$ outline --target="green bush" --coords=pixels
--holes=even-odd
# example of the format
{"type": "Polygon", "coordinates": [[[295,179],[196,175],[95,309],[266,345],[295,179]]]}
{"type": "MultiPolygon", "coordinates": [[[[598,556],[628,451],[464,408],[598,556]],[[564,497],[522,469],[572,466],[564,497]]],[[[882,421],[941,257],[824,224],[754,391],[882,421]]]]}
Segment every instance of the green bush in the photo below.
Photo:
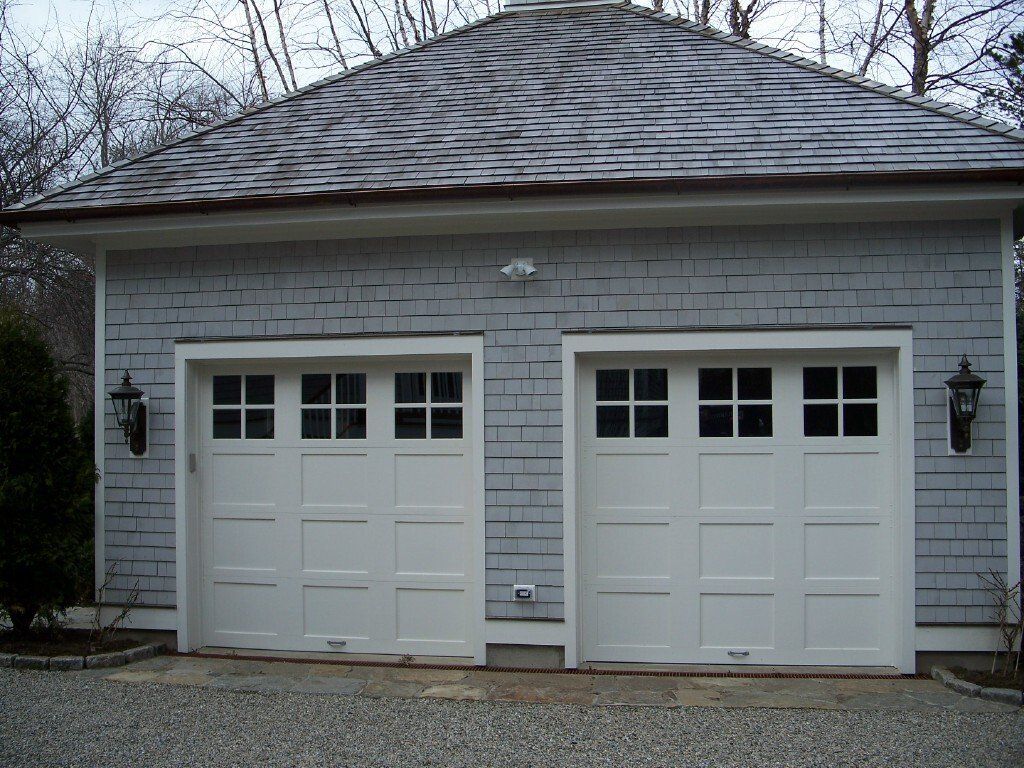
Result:
{"type": "Polygon", "coordinates": [[[67,402],[67,385],[38,332],[23,319],[9,313],[0,313],[0,610],[7,614],[16,633],[28,632],[40,611],[62,611],[80,599],[91,568],[92,497],[97,474],[89,454],[83,447],[67,402]]]}

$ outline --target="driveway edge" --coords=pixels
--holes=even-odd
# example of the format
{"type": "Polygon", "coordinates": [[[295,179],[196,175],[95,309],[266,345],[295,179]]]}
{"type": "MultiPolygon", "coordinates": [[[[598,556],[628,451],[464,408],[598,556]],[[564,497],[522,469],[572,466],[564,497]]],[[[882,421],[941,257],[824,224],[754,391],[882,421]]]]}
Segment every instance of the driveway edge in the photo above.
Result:
{"type": "Polygon", "coordinates": [[[979,698],[994,702],[1019,706],[1024,706],[1024,692],[1013,689],[1003,688],[983,687],[957,677],[948,668],[937,666],[932,669],[932,677],[951,690],[965,696],[979,698]]]}

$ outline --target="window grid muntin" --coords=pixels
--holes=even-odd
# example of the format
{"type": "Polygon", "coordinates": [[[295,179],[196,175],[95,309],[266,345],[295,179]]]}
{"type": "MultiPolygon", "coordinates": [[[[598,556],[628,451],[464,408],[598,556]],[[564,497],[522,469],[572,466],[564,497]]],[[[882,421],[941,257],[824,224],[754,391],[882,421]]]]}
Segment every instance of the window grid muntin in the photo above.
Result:
{"type": "Polygon", "coordinates": [[[266,440],[276,438],[276,400],[277,388],[276,376],[272,374],[216,374],[211,376],[211,438],[219,440],[226,439],[266,440]],[[223,378],[239,378],[239,401],[235,403],[215,403],[213,389],[216,385],[216,380],[223,378]],[[269,378],[272,390],[271,403],[248,403],[248,377],[269,378]],[[270,411],[270,435],[265,437],[249,437],[247,433],[249,420],[248,413],[254,412],[270,411]],[[239,416],[239,433],[237,437],[217,437],[216,432],[216,423],[217,413],[226,413],[237,412],[239,416]]]}
{"type": "Polygon", "coordinates": [[[698,367],[698,398],[697,402],[698,412],[698,436],[703,437],[724,439],[729,438],[755,439],[773,437],[774,433],[774,372],[770,366],[729,366],[719,365],[698,367]],[[699,378],[701,369],[724,369],[728,367],[731,372],[731,399],[701,399],[699,395],[699,378]],[[772,389],[772,398],[764,399],[740,399],[739,394],[739,372],[741,368],[745,370],[766,368],[769,372],[769,384],[772,389]],[[739,407],[749,405],[768,406],[771,424],[769,435],[739,435],[739,407]],[[700,434],[700,415],[702,407],[731,407],[731,418],[732,434],[728,436],[722,435],[711,435],[707,436],[700,434]]]}
{"type": "Polygon", "coordinates": [[[441,370],[396,372],[393,378],[393,417],[392,422],[395,433],[395,439],[410,440],[454,440],[463,439],[465,435],[464,420],[465,392],[465,378],[461,371],[441,370]],[[424,377],[424,402],[397,402],[398,375],[407,373],[419,374],[424,377]],[[398,427],[397,418],[399,410],[424,410],[425,429],[423,437],[399,437],[397,433],[398,427]],[[456,410],[460,413],[459,436],[445,437],[434,437],[433,432],[433,415],[434,405],[439,411],[456,410]],[[453,374],[459,378],[459,401],[443,400],[435,403],[433,399],[434,379],[435,374],[453,374]]]}
{"type": "Polygon", "coordinates": [[[878,370],[877,366],[859,364],[850,366],[838,365],[830,366],[826,365],[804,366],[802,370],[818,368],[831,368],[836,371],[837,385],[837,398],[805,398],[802,391],[802,404],[801,413],[804,420],[803,428],[804,436],[813,438],[820,437],[824,438],[835,437],[878,437],[878,407],[879,403],[878,386],[878,370]],[[875,372],[875,398],[845,398],[843,372],[845,368],[873,368],[875,372]],[[837,412],[837,433],[828,435],[808,435],[805,407],[809,405],[835,405],[837,412]],[[847,435],[844,414],[844,405],[875,405],[875,432],[871,435],[847,435]]]}
{"type": "Polygon", "coordinates": [[[639,439],[655,439],[668,437],[669,379],[667,368],[645,366],[636,368],[604,368],[595,370],[595,435],[602,439],[619,439],[623,437],[639,439]],[[627,373],[627,382],[628,400],[598,400],[596,374],[601,371],[619,371],[624,369],[627,373]],[[666,391],[665,398],[661,400],[635,400],[636,379],[636,371],[658,370],[665,371],[666,385],[666,391]],[[627,407],[627,434],[622,436],[602,436],[598,435],[597,415],[601,407],[627,407]],[[654,436],[636,436],[636,411],[637,407],[659,407],[665,409],[665,434],[654,436]]]}
{"type": "Polygon", "coordinates": [[[367,375],[361,372],[345,371],[332,373],[305,373],[300,375],[300,419],[299,426],[301,440],[366,440],[369,420],[368,416],[366,399],[367,375]],[[339,412],[344,410],[361,410],[363,414],[363,434],[358,437],[338,437],[338,424],[339,412]],[[326,402],[313,403],[302,403],[303,397],[304,380],[308,376],[329,376],[327,391],[328,397],[326,402]],[[328,413],[328,435],[324,437],[306,437],[303,433],[303,417],[305,413],[312,411],[323,411],[328,413]],[[342,376],[354,376],[362,378],[363,403],[339,402],[338,397],[338,388],[342,376]]]}

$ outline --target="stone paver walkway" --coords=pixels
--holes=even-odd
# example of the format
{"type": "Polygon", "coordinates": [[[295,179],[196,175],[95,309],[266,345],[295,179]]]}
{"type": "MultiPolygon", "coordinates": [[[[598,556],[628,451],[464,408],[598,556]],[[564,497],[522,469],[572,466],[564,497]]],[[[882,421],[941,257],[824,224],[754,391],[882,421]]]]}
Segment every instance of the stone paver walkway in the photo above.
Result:
{"type": "Polygon", "coordinates": [[[787,679],[568,674],[488,671],[475,669],[443,670],[201,658],[182,656],[163,656],[116,670],[96,670],[92,673],[120,683],[153,682],[232,690],[268,692],[286,691],[352,696],[502,701],[584,705],[636,705],[662,707],[799,708],[838,710],[949,710],[979,712],[1009,712],[1016,707],[963,697],[930,680],[908,679],[861,680],[853,679],[787,679]]]}

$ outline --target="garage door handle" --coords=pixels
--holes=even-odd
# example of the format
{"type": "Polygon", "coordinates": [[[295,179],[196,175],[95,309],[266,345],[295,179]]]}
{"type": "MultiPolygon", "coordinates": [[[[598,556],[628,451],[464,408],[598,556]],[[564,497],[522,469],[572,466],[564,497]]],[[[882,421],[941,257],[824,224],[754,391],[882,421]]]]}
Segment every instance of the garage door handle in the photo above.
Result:
{"type": "Polygon", "coordinates": [[[347,646],[347,641],[341,640],[328,640],[327,642],[329,646],[335,647],[339,648],[347,646]]]}
{"type": "Polygon", "coordinates": [[[749,656],[749,651],[740,651],[732,650],[727,652],[729,656],[736,657],[745,657],[749,656]]]}

